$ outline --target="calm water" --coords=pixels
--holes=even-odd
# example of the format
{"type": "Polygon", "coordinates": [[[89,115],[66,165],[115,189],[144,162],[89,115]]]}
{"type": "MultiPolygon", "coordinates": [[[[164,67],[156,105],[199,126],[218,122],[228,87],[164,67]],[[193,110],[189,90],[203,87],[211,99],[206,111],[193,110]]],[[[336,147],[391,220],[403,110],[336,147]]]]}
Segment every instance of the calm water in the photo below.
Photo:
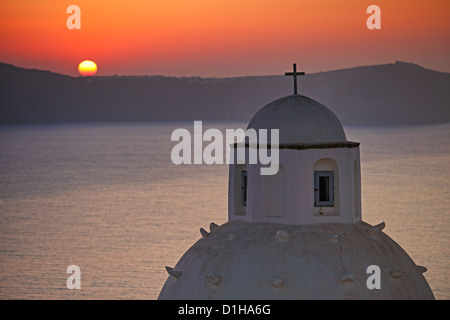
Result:
{"type": "MultiPolygon", "coordinates": [[[[227,179],[228,169],[226,165],[173,165],[169,154],[175,143],[170,141],[171,132],[178,127],[192,128],[193,122],[158,124],[85,124],[0,127],[0,299],[156,299],[167,276],[164,266],[174,266],[183,253],[200,237],[199,227],[208,228],[211,221],[221,224],[227,221],[227,179]],[[66,268],[73,264],[81,267],[81,290],[68,290],[66,268]]],[[[432,126],[391,128],[346,128],[348,139],[361,142],[363,219],[371,225],[386,221],[385,232],[400,244],[418,264],[429,268],[425,275],[437,299],[450,299],[449,261],[450,193],[450,124],[432,126]]],[[[245,127],[244,123],[209,123],[219,129],[245,127]]]]}

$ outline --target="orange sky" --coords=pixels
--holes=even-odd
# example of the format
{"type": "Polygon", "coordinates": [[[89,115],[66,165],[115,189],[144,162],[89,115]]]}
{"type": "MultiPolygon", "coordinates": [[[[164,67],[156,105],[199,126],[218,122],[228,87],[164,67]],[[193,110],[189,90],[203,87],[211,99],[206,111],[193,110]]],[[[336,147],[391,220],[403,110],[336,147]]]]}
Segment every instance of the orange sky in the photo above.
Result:
{"type": "Polygon", "coordinates": [[[444,0],[279,0],[55,0],[23,0],[19,1],[2,1],[0,5],[0,61],[24,67],[43,69],[76,76],[78,63],[87,59],[95,61],[98,66],[98,75],[139,75],[204,76],[222,77],[227,76],[282,74],[296,62],[300,70],[310,73],[361,65],[388,63],[397,60],[413,62],[432,69],[450,72],[450,0],[444,0]],[[67,6],[75,4],[81,8],[81,30],[70,30],[66,28],[67,6]],[[381,8],[381,30],[368,30],[366,8],[374,3],[381,8]]]}

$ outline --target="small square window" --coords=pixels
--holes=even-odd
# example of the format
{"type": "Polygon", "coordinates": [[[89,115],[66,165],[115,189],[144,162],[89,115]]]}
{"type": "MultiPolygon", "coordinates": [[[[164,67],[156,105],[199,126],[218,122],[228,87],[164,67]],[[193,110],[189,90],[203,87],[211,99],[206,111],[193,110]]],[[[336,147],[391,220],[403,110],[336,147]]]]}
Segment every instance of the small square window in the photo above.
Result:
{"type": "Polygon", "coordinates": [[[334,171],[315,171],[315,202],[314,207],[330,207],[334,206],[334,171]]]}

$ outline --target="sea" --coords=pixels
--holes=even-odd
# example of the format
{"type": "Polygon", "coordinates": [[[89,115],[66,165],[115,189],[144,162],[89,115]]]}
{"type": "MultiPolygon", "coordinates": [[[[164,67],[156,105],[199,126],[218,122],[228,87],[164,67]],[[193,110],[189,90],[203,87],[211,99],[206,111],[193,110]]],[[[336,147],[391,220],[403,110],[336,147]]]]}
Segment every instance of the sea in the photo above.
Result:
{"type": "MultiPolygon", "coordinates": [[[[164,266],[174,266],[185,251],[201,237],[200,228],[208,229],[211,222],[223,224],[227,219],[228,166],[224,164],[175,165],[171,159],[171,151],[178,142],[171,141],[171,133],[179,127],[193,131],[193,122],[143,122],[139,123],[88,123],[0,126],[0,299],[101,299],[156,299],[168,275],[164,266]],[[68,290],[67,281],[71,275],[66,269],[73,265],[79,266],[79,289],[68,290]]],[[[449,261],[450,250],[450,123],[437,125],[392,127],[345,127],[348,140],[361,142],[362,219],[371,224],[386,223],[385,232],[406,250],[415,263],[428,269],[425,276],[437,299],[450,299],[449,261]]],[[[211,122],[203,124],[222,130],[247,127],[245,122],[211,122]]]]}

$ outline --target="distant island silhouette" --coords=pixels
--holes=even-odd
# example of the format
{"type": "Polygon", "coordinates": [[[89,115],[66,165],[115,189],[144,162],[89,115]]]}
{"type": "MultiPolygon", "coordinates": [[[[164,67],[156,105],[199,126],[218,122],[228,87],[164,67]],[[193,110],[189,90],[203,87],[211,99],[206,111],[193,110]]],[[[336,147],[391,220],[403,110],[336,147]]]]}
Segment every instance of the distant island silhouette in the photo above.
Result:
{"type": "MultiPolygon", "coordinates": [[[[247,120],[264,105],[277,98],[292,94],[292,79],[283,75],[285,70],[280,70],[280,76],[251,76],[223,78],[177,77],[155,76],[113,76],[73,77],[40,70],[19,68],[9,64],[0,63],[0,124],[109,121],[233,120],[247,120]]],[[[414,125],[450,122],[450,73],[433,71],[411,63],[396,62],[389,64],[366,66],[309,74],[298,79],[299,94],[305,95],[327,106],[337,115],[344,125],[414,125]]]]}

